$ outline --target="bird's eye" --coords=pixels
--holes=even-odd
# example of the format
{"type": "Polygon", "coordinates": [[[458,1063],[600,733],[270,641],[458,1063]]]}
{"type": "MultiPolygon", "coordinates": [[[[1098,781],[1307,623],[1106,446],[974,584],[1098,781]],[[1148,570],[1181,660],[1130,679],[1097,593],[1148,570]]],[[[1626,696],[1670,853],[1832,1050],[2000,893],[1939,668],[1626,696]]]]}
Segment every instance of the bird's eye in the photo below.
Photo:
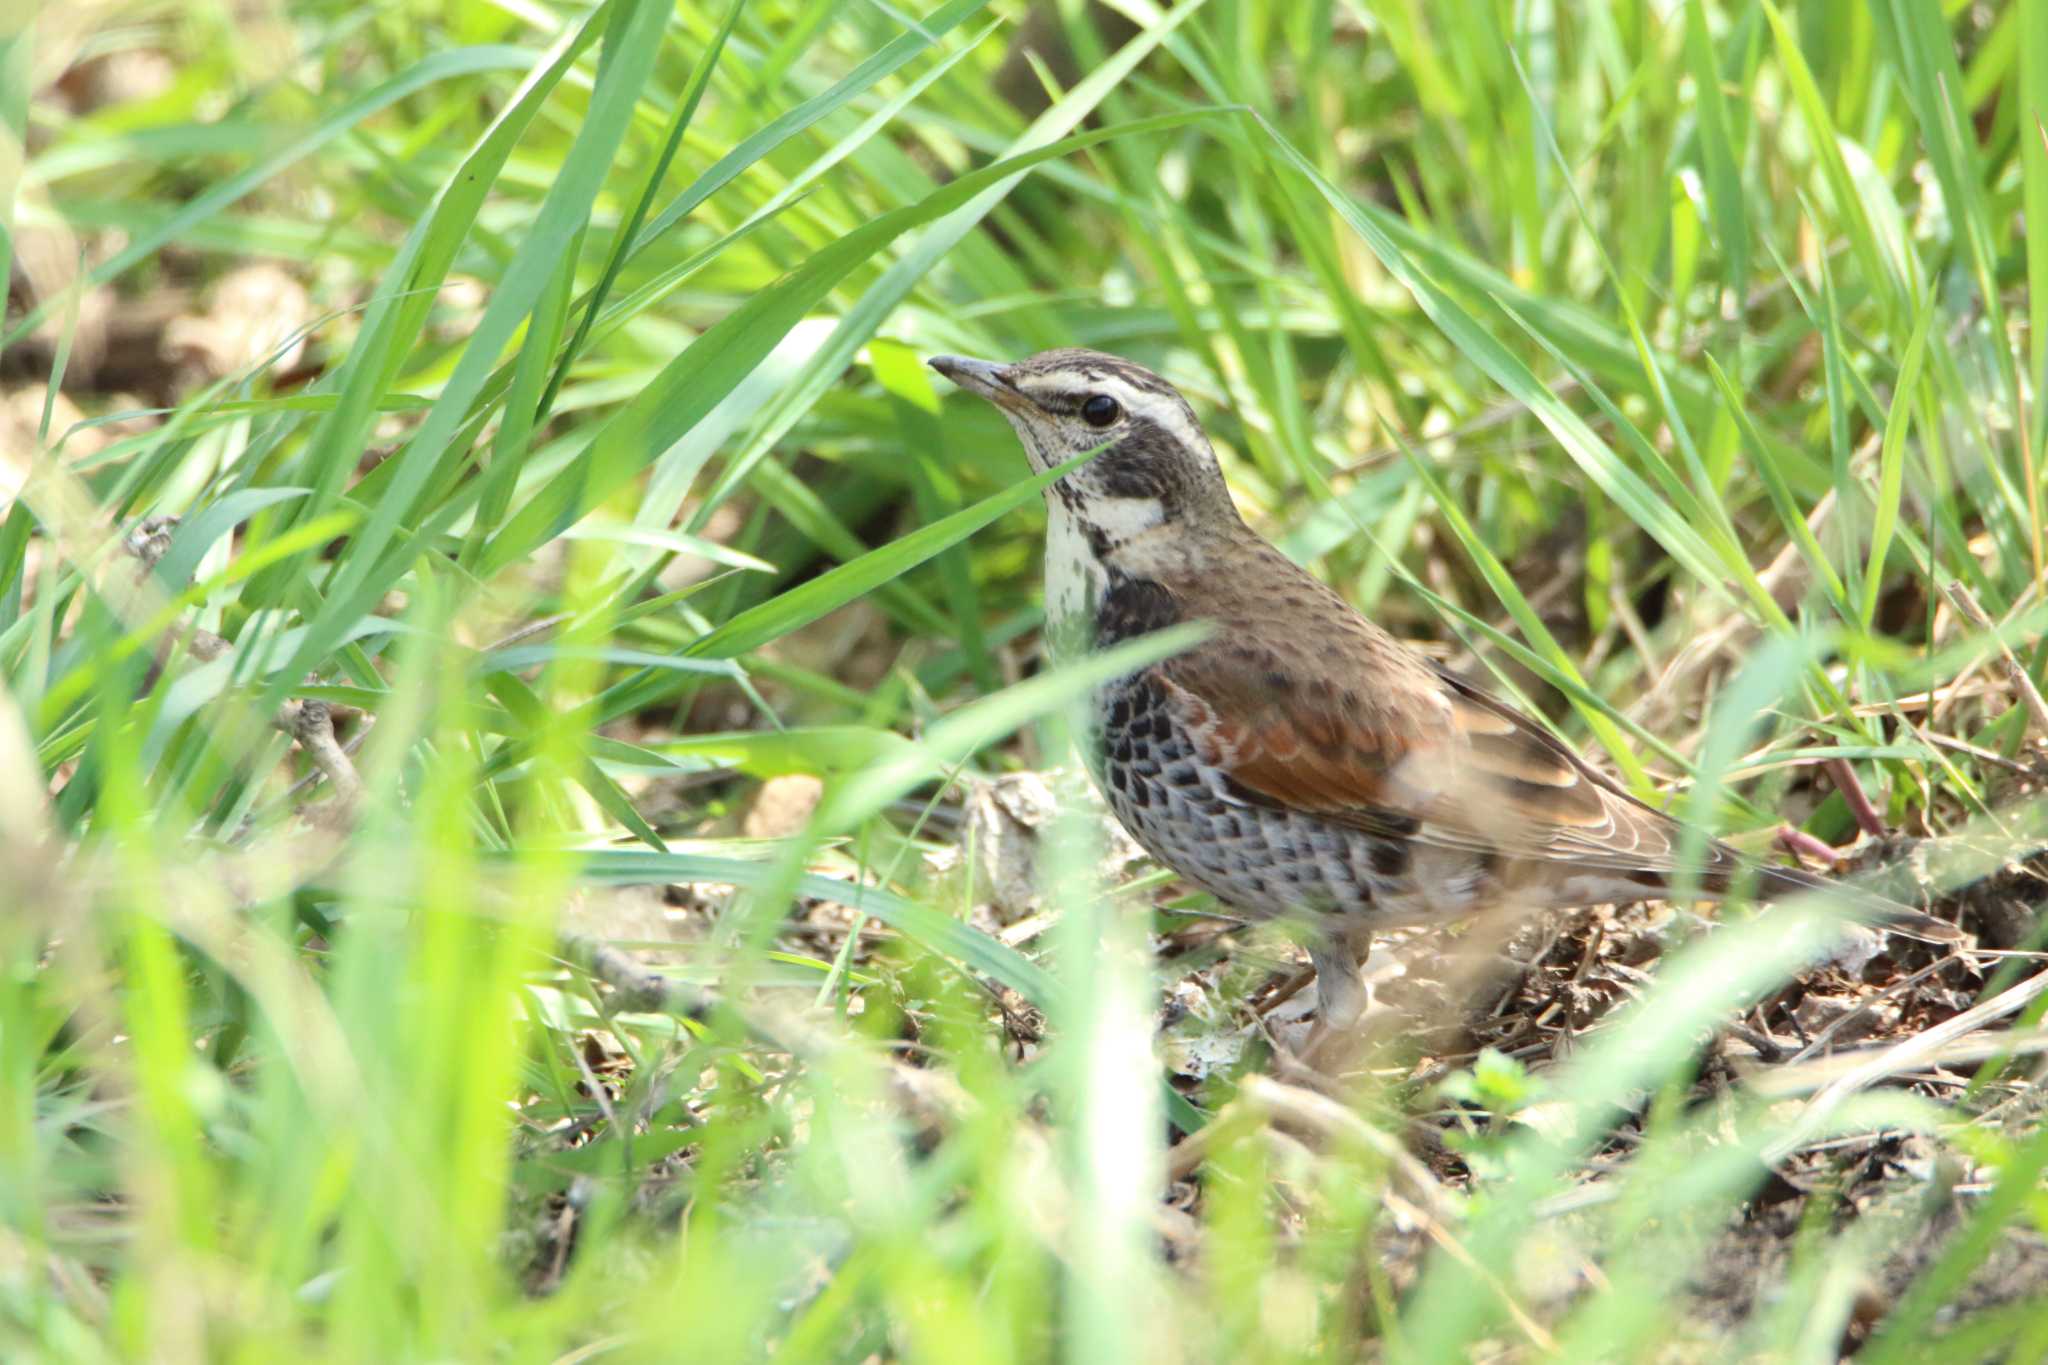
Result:
{"type": "Polygon", "coordinates": [[[1096,394],[1089,397],[1082,405],[1081,414],[1086,422],[1095,427],[1102,428],[1110,426],[1121,416],[1121,407],[1115,399],[1105,394],[1096,394]]]}

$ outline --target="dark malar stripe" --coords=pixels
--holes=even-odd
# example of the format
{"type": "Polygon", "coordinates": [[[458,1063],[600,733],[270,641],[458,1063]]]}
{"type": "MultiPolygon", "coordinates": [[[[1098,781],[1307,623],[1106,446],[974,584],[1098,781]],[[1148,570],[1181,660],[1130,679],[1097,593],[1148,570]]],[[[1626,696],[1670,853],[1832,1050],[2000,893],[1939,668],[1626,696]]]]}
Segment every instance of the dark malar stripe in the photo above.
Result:
{"type": "Polygon", "coordinates": [[[1109,586],[1097,605],[1096,645],[1105,648],[1125,640],[1152,633],[1178,623],[1183,619],[1180,603],[1169,590],[1155,581],[1137,578],[1111,571],[1109,586]]]}

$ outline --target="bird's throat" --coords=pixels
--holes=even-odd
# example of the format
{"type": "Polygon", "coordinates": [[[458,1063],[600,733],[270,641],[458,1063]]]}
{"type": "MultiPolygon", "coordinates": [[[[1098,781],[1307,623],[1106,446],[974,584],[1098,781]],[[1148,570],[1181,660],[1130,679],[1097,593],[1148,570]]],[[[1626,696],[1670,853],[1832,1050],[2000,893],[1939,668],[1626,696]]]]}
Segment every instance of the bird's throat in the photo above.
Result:
{"type": "Polygon", "coordinates": [[[1045,557],[1045,641],[1055,664],[1079,658],[1094,646],[1096,611],[1106,588],[1108,571],[1097,556],[1082,525],[1061,499],[1048,499],[1048,526],[1045,557]]]}

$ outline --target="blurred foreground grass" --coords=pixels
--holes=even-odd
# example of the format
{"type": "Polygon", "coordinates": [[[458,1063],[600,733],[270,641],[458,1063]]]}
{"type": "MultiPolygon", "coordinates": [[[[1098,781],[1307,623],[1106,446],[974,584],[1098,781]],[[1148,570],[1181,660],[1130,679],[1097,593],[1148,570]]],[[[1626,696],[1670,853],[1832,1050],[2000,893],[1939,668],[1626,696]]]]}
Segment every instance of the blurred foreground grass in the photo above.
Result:
{"type": "Polygon", "coordinates": [[[1860,981],[1899,1041],[1988,999],[2018,1052],[1892,1056],[1917,1089],[1796,1088],[1700,1051],[1731,1015],[1769,1034],[1821,933],[1791,916],[1690,932],[1594,925],[1665,960],[1598,998],[1508,1018],[1544,1045],[1514,1056],[1410,1040],[1342,1108],[1268,1081],[1253,1019],[1208,946],[1167,973],[1243,1054],[1175,1089],[1154,1054],[1154,948],[1185,946],[1188,919],[1097,887],[1085,794],[1058,781],[1041,919],[994,938],[986,886],[933,864],[964,837],[960,791],[1065,754],[1064,708],[1121,659],[1051,674],[1036,667],[1037,494],[995,413],[936,393],[919,358],[1093,344],[1162,369],[1201,406],[1248,516],[1379,620],[1535,697],[1634,784],[1764,848],[1781,822],[1837,846],[1866,829],[1914,841],[1938,904],[1997,947],[2038,948],[2039,872],[1978,878],[2043,843],[2043,736],[2008,668],[2043,676],[2042,406],[2048,201],[2048,12],[2032,5],[1191,3],[1085,6],[829,1],[46,6],[0,46],[0,141],[11,292],[0,349],[0,1355],[13,1359],[1598,1359],[1945,1359],[2048,1355],[2048,1281],[2024,1255],[2048,1230],[2034,999],[2025,958],[1860,981]],[[608,948],[657,947],[680,986],[631,999],[583,970],[608,948]],[[1729,1229],[1763,1227],[1790,1179],[1798,1212],[1720,1293],[1729,1229]],[[1405,1112],[1452,1144],[1427,1166],[1404,1150],[1405,1112]]]}

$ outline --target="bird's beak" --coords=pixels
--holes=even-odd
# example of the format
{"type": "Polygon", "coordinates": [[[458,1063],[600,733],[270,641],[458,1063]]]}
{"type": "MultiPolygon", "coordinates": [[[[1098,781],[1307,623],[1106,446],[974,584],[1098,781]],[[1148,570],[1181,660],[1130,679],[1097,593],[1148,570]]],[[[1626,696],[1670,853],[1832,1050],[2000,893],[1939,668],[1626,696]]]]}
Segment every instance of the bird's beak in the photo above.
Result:
{"type": "Polygon", "coordinates": [[[1029,400],[1011,381],[1009,367],[993,362],[948,355],[932,357],[927,364],[962,388],[994,403],[1007,410],[1020,410],[1029,406],[1029,400]]]}

